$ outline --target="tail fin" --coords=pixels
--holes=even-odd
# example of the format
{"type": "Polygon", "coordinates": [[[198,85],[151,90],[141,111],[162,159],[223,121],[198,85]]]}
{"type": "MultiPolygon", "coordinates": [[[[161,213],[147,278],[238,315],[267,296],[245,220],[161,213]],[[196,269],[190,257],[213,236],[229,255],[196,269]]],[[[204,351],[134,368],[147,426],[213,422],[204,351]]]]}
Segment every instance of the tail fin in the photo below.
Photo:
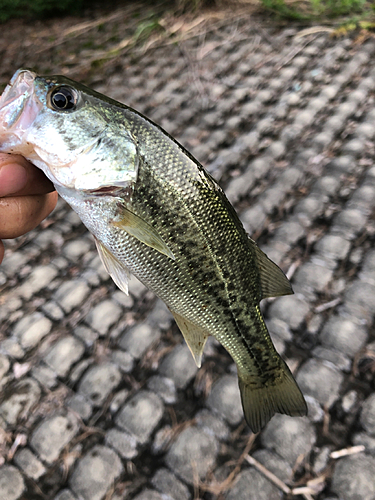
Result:
{"type": "Polygon", "coordinates": [[[307,414],[307,406],[303,396],[287,365],[281,360],[283,364],[281,374],[278,380],[272,385],[266,385],[260,388],[255,388],[251,385],[247,383],[239,376],[239,384],[241,395],[242,404],[246,421],[253,432],[257,433],[263,428],[276,412],[286,414],[292,416],[303,416],[307,414]]]}

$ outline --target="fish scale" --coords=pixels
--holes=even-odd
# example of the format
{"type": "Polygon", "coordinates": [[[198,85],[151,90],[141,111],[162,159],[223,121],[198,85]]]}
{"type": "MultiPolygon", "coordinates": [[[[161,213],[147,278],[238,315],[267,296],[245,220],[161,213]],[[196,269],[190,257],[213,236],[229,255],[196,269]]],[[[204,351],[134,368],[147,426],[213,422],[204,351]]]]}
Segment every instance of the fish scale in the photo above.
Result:
{"type": "Polygon", "coordinates": [[[0,102],[0,150],[22,154],[45,172],[55,185],[58,192],[72,207],[95,238],[101,260],[118,286],[126,292],[129,272],[133,274],[167,304],[181,331],[199,367],[207,336],[213,335],[227,350],[237,365],[242,402],[246,420],[254,432],[258,432],[277,411],[297,417],[306,414],[306,403],[290,371],[273,346],[259,307],[261,298],[292,293],[288,280],[247,235],[233,208],[216,182],[191,155],[162,129],[137,112],[66,78],[54,77],[46,79],[20,69],[13,78],[11,90],[5,90],[0,102]],[[5,116],[15,116],[9,110],[12,105],[11,97],[24,102],[21,111],[22,123],[29,123],[28,128],[21,133],[15,120],[7,127],[5,116]],[[68,109],[59,109],[65,92],[69,94],[68,109]],[[59,92],[58,104],[53,101],[54,91],[59,92]]]}

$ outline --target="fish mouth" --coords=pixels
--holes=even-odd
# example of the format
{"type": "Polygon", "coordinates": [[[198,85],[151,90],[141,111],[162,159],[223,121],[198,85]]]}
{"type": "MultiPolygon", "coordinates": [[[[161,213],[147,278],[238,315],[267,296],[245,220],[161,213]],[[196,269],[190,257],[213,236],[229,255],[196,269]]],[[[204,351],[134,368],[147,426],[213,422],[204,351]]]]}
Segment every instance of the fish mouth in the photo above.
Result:
{"type": "Polygon", "coordinates": [[[0,149],[7,153],[12,151],[5,151],[4,143],[13,142],[15,145],[28,129],[35,119],[42,105],[34,98],[34,85],[36,74],[28,70],[19,69],[14,75],[1,96],[0,101],[0,149]],[[12,139],[8,136],[12,135],[12,139]]]}

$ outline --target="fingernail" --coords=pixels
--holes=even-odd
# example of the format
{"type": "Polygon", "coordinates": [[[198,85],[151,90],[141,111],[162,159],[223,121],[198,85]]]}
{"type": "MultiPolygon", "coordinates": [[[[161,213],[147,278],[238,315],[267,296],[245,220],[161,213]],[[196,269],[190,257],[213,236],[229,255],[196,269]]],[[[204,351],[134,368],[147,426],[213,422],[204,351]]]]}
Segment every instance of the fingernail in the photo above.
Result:
{"type": "Polygon", "coordinates": [[[16,193],[22,189],[26,185],[27,181],[27,173],[25,168],[21,165],[17,163],[9,163],[0,167],[0,197],[7,196],[16,193]]]}

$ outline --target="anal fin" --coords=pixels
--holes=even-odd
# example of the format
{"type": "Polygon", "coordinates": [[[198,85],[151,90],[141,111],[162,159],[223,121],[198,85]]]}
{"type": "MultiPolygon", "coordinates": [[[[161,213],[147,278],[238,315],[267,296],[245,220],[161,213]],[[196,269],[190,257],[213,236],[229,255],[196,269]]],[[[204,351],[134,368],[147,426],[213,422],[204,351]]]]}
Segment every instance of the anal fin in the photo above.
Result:
{"type": "Polygon", "coordinates": [[[99,241],[95,236],[94,238],[99,256],[105,268],[108,273],[112,278],[115,283],[122,291],[128,295],[128,282],[130,274],[129,270],[99,241]]]}
{"type": "Polygon", "coordinates": [[[201,365],[202,356],[205,344],[209,335],[206,331],[191,322],[182,316],[172,311],[171,311],[179,328],[180,329],[189,348],[192,354],[196,364],[199,369],[201,365]]]}

